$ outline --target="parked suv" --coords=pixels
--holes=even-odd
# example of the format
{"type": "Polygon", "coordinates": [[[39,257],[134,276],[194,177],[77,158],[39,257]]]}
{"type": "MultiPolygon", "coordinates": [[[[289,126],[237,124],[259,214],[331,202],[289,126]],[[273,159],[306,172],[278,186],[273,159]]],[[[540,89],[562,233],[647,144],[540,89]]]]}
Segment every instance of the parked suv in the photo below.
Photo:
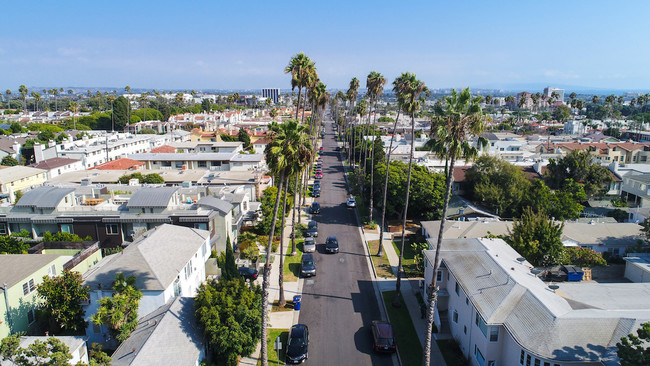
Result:
{"type": "Polygon", "coordinates": [[[395,352],[396,350],[393,331],[391,324],[387,322],[382,321],[374,320],[371,325],[371,329],[373,337],[373,347],[376,352],[395,352]]]}
{"type": "Polygon", "coordinates": [[[316,269],[314,259],[312,254],[310,253],[304,253],[302,256],[301,261],[300,272],[301,276],[305,277],[309,277],[317,275],[316,274],[316,269]]]}
{"type": "Polygon", "coordinates": [[[313,214],[319,214],[320,212],[320,204],[317,202],[313,202],[310,207],[310,213],[313,214]]]}

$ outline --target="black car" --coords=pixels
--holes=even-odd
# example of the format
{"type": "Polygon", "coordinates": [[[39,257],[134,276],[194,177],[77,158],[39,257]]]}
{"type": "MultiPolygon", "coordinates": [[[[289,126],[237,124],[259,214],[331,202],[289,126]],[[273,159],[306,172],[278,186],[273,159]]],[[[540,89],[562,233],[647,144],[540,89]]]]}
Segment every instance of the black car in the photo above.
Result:
{"type": "Polygon", "coordinates": [[[321,189],[319,188],[314,188],[311,195],[313,197],[320,197],[321,193],[321,189]]]}
{"type": "Polygon", "coordinates": [[[319,214],[320,212],[320,204],[317,202],[313,202],[310,207],[310,213],[313,214],[319,214]]]}
{"type": "Polygon", "coordinates": [[[308,224],[308,226],[306,232],[306,236],[313,237],[317,237],[318,235],[318,225],[316,221],[310,221],[308,224]]]}
{"type": "Polygon", "coordinates": [[[308,253],[304,253],[302,256],[301,261],[300,272],[301,276],[305,277],[309,277],[317,275],[316,274],[316,269],[314,259],[312,254],[308,253]]]}
{"type": "Polygon", "coordinates": [[[392,327],[390,323],[382,321],[374,320],[371,325],[371,329],[373,337],[373,347],[376,352],[391,352],[391,353],[396,351],[396,347],[394,339],[394,335],[392,327]]]}
{"type": "Polygon", "coordinates": [[[258,272],[257,270],[246,267],[239,267],[238,270],[239,270],[239,274],[247,280],[252,281],[254,281],[258,276],[258,272]]]}
{"type": "Polygon", "coordinates": [[[334,236],[329,236],[326,240],[325,247],[325,251],[328,253],[338,253],[339,251],[339,244],[337,238],[334,236]]]}
{"type": "Polygon", "coordinates": [[[299,364],[305,362],[308,358],[309,331],[307,326],[303,324],[296,324],[291,327],[288,342],[286,354],[286,364],[299,364]]]}
{"type": "Polygon", "coordinates": [[[320,190],[321,188],[320,180],[318,183],[314,183],[312,187],[313,190],[320,190]]]}

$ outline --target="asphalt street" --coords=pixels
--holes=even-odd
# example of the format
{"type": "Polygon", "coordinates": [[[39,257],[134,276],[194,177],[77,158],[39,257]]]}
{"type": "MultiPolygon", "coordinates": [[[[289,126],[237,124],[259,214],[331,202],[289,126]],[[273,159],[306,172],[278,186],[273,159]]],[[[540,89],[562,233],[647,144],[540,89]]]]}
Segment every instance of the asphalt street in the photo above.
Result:
{"type": "Polygon", "coordinates": [[[318,274],[313,278],[305,279],[302,291],[302,308],[300,313],[299,322],[308,325],[310,332],[309,359],[305,364],[318,365],[393,365],[391,356],[375,354],[372,349],[371,321],[381,318],[359,230],[353,209],[347,208],[346,201],[348,196],[342,167],[336,147],[335,134],[330,120],[325,125],[325,131],[323,159],[323,173],[321,197],[316,200],[321,204],[321,214],[312,216],[319,224],[319,235],[316,241],[318,250],[314,255],[318,274]],[[336,254],[325,254],[324,243],[327,236],[336,236],[340,245],[340,252],[336,254]]]}

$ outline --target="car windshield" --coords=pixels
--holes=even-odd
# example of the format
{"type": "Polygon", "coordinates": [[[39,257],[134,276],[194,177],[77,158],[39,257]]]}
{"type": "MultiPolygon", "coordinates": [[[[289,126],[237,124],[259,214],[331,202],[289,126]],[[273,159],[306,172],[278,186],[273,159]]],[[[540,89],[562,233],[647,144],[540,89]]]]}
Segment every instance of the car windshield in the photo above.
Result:
{"type": "Polygon", "coordinates": [[[309,259],[305,259],[304,261],[303,259],[303,265],[306,266],[310,266],[314,264],[313,260],[309,259]]]}
{"type": "Polygon", "coordinates": [[[310,222],[308,226],[310,228],[317,228],[317,223],[315,222],[310,222]]]}
{"type": "Polygon", "coordinates": [[[337,240],[335,239],[328,239],[327,241],[327,245],[330,246],[337,246],[338,244],[337,240]]]}
{"type": "Polygon", "coordinates": [[[394,343],[394,339],[392,338],[378,338],[377,340],[377,344],[379,345],[392,346],[394,343]]]}

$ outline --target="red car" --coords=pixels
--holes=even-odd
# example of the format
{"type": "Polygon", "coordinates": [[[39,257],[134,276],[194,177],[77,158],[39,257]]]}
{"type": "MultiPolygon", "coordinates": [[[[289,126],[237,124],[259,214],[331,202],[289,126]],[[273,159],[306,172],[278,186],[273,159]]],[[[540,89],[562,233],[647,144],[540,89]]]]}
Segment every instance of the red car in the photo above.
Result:
{"type": "Polygon", "coordinates": [[[321,146],[320,148],[320,152],[323,152],[324,151],[324,147],[321,146]]]}
{"type": "Polygon", "coordinates": [[[323,176],[322,172],[316,172],[314,176],[316,180],[317,179],[322,179],[323,177],[323,176]]]}
{"type": "Polygon", "coordinates": [[[390,323],[376,320],[374,320],[371,325],[371,329],[373,337],[373,344],[375,352],[395,352],[396,348],[393,331],[392,327],[390,323]]]}

